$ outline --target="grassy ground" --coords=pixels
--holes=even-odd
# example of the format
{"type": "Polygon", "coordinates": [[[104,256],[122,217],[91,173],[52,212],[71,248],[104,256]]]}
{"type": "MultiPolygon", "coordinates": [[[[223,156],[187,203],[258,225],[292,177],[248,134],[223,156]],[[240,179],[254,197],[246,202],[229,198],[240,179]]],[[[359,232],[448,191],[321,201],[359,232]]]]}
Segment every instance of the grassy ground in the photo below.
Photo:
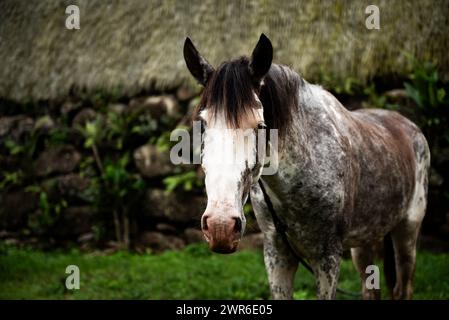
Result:
{"type": "MultiPolygon", "coordinates": [[[[0,245],[0,299],[265,299],[269,298],[269,290],[261,252],[245,251],[226,256],[213,254],[203,245],[192,245],[182,251],[168,252],[161,255],[140,255],[121,252],[110,255],[85,254],[77,251],[65,252],[42,252],[0,245]],[[80,290],[69,291],[65,289],[66,265],[75,264],[80,268],[80,290]]],[[[449,254],[434,254],[419,251],[415,284],[415,299],[449,299],[449,254]]],[[[296,278],[295,287],[295,299],[314,299],[314,280],[305,269],[301,268],[296,278]]],[[[346,290],[359,291],[359,279],[350,261],[343,261],[339,287],[346,290]]],[[[337,298],[346,299],[351,298],[338,293],[337,298]]],[[[386,298],[386,289],[382,294],[386,298]]]]}

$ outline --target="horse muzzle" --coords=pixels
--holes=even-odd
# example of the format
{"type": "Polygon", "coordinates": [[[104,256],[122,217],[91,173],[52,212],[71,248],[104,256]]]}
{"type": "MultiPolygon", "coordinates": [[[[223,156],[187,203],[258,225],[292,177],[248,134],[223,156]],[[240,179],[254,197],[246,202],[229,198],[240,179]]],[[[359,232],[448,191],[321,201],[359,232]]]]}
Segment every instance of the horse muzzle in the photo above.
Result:
{"type": "Polygon", "coordinates": [[[241,218],[236,216],[227,217],[218,215],[212,215],[204,214],[202,218],[202,230],[205,238],[209,245],[209,247],[213,252],[225,254],[232,253],[236,251],[238,247],[243,231],[241,218]]]}

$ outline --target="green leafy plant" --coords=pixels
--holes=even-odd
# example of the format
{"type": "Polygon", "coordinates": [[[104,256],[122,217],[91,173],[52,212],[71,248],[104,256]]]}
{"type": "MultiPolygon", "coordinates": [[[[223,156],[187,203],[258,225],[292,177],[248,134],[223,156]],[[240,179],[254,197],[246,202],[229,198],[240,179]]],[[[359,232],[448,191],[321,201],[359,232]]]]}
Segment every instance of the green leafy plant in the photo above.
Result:
{"type": "Polygon", "coordinates": [[[22,153],[26,150],[25,146],[22,145],[16,142],[12,139],[6,139],[4,142],[5,145],[11,155],[17,155],[22,153]]]}
{"type": "Polygon", "coordinates": [[[66,143],[68,140],[69,135],[68,128],[64,127],[60,128],[59,128],[51,130],[48,137],[47,136],[46,143],[48,145],[57,145],[66,143]]]}
{"type": "Polygon", "coordinates": [[[19,169],[19,170],[11,172],[4,172],[3,174],[3,178],[0,182],[0,190],[4,190],[8,188],[13,186],[20,185],[24,177],[23,171],[19,169]]]}
{"type": "Polygon", "coordinates": [[[50,202],[47,192],[41,191],[39,195],[39,207],[42,211],[43,216],[49,225],[53,224],[54,220],[59,216],[62,210],[62,209],[67,207],[67,203],[65,199],[62,198],[55,202],[54,203],[50,202]]]}
{"type": "Polygon", "coordinates": [[[195,187],[200,188],[203,186],[203,182],[198,178],[196,173],[194,170],[170,176],[163,179],[163,182],[166,188],[166,192],[169,193],[179,188],[185,191],[191,191],[195,187]]]}
{"type": "MultiPolygon", "coordinates": [[[[122,157],[115,159],[106,158],[104,164],[99,156],[100,166],[100,175],[91,178],[90,186],[85,191],[85,195],[86,199],[90,199],[99,210],[112,212],[112,216],[116,239],[119,247],[125,249],[129,248],[130,240],[129,220],[130,218],[128,210],[131,205],[142,195],[145,188],[145,181],[136,173],[132,173],[129,169],[130,155],[126,152],[122,157]]],[[[88,167],[89,163],[84,165],[88,167]]]]}
{"type": "Polygon", "coordinates": [[[381,94],[377,92],[375,84],[371,84],[363,89],[363,93],[368,99],[368,103],[370,107],[379,108],[383,108],[391,110],[396,111],[400,109],[400,106],[397,104],[393,104],[388,102],[388,98],[385,94],[381,94]]]}
{"type": "Polygon", "coordinates": [[[99,116],[93,121],[87,123],[78,129],[84,138],[84,147],[91,150],[95,165],[98,170],[92,170],[92,161],[82,163],[80,167],[83,174],[91,175],[91,185],[84,193],[86,199],[92,200],[99,210],[112,212],[115,234],[118,243],[121,248],[129,248],[129,218],[128,209],[143,193],[145,182],[138,174],[131,171],[130,154],[123,151],[124,145],[128,147],[135,136],[144,137],[155,131],[157,126],[153,122],[146,123],[147,118],[145,114],[141,115],[130,113],[120,114],[110,111],[105,111],[105,116],[99,116]],[[104,160],[100,147],[106,145],[108,149],[108,157],[104,160]],[[111,148],[124,155],[119,156],[114,153],[110,153],[111,148]]]}
{"type": "Polygon", "coordinates": [[[127,168],[129,161],[129,154],[125,153],[121,158],[116,161],[107,161],[101,179],[101,193],[102,199],[101,203],[112,210],[116,236],[118,242],[120,246],[127,249],[130,241],[129,220],[128,208],[141,194],[145,187],[145,184],[142,178],[137,174],[133,174],[128,171],[127,168]]]}
{"type": "MultiPolygon", "coordinates": [[[[156,137],[152,137],[150,140],[150,143],[156,145],[157,149],[161,151],[167,151],[171,149],[178,141],[171,141],[170,138],[172,131],[165,131],[160,134],[160,135],[156,137]]],[[[175,128],[175,130],[190,130],[191,128],[186,126],[180,125],[175,128]]]]}
{"type": "Polygon", "coordinates": [[[126,137],[129,120],[126,116],[120,115],[115,112],[107,112],[106,117],[106,121],[107,123],[105,129],[105,139],[109,141],[115,141],[114,146],[115,144],[116,149],[121,150],[123,147],[124,140],[126,137]]]}
{"type": "Polygon", "coordinates": [[[135,134],[142,136],[150,136],[156,132],[159,127],[159,125],[158,121],[147,114],[142,114],[132,119],[131,124],[131,128],[130,133],[135,134]]]}
{"type": "Polygon", "coordinates": [[[133,190],[141,190],[144,186],[144,182],[138,174],[132,174],[127,170],[127,166],[129,163],[130,158],[129,153],[125,153],[121,158],[116,161],[108,161],[106,162],[104,174],[102,175],[102,179],[112,194],[121,198],[125,197],[133,190]]]}
{"type": "Polygon", "coordinates": [[[31,228],[40,231],[46,230],[54,225],[60,216],[63,209],[67,208],[68,204],[66,200],[61,197],[57,199],[50,199],[48,193],[42,189],[39,185],[31,185],[25,188],[25,192],[36,193],[39,195],[38,206],[39,210],[39,214],[37,215],[31,220],[30,225],[31,228]]]}
{"type": "Polygon", "coordinates": [[[98,149],[98,145],[102,140],[105,134],[103,123],[101,118],[97,117],[94,121],[90,121],[85,124],[84,127],[78,126],[77,128],[83,136],[85,140],[84,143],[84,147],[88,149],[89,148],[92,150],[93,156],[100,172],[104,172],[103,166],[98,149]]]}
{"type": "Polygon", "coordinates": [[[68,134],[67,133],[67,129],[59,128],[55,128],[51,130],[47,133],[42,132],[38,129],[34,128],[19,139],[15,139],[11,137],[6,138],[3,142],[0,142],[7,149],[9,154],[13,156],[20,156],[27,161],[32,159],[36,152],[40,141],[44,141],[46,145],[53,144],[58,144],[66,142],[68,134]]]}
{"type": "Polygon", "coordinates": [[[84,145],[85,148],[90,148],[94,145],[98,144],[102,139],[104,135],[103,124],[100,118],[98,116],[95,121],[90,121],[86,123],[84,127],[78,127],[78,128],[81,132],[85,138],[84,145]]]}
{"type": "Polygon", "coordinates": [[[410,76],[410,81],[403,83],[408,96],[415,102],[422,115],[422,122],[421,124],[423,127],[446,126],[449,113],[449,101],[446,93],[446,89],[440,83],[439,75],[434,64],[427,62],[421,63],[411,58],[413,70],[410,76]]]}
{"type": "Polygon", "coordinates": [[[356,78],[352,77],[348,77],[344,79],[344,81],[340,80],[336,75],[331,73],[327,70],[320,67],[318,79],[318,82],[326,88],[328,88],[333,92],[339,95],[347,95],[351,96],[360,93],[362,90],[362,86],[360,82],[356,78]]]}

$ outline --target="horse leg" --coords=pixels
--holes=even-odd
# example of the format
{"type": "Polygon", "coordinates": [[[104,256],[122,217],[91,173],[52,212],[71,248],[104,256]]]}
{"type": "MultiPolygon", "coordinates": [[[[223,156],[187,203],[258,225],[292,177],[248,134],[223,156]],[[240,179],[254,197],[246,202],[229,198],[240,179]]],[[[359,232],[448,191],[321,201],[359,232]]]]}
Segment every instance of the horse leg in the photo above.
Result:
{"type": "Polygon", "coordinates": [[[271,294],[273,299],[293,299],[293,285],[294,279],[298,266],[298,261],[295,255],[291,250],[287,243],[285,243],[283,236],[277,232],[271,215],[266,203],[262,192],[258,184],[251,188],[251,201],[258,224],[264,235],[264,260],[269,282],[271,294]]]}
{"type": "Polygon", "coordinates": [[[287,245],[284,240],[276,231],[264,233],[264,260],[268,276],[269,284],[273,299],[293,299],[293,286],[295,274],[298,266],[298,261],[287,245]]]}
{"type": "Polygon", "coordinates": [[[317,295],[318,299],[335,299],[336,292],[338,279],[340,270],[341,254],[331,254],[323,257],[317,260],[312,260],[311,265],[315,275],[317,288],[317,295]]]}
{"type": "Polygon", "coordinates": [[[391,234],[393,242],[395,259],[396,273],[396,283],[392,294],[392,298],[397,300],[400,299],[411,299],[413,294],[413,282],[416,260],[416,246],[418,234],[419,234],[420,222],[407,220],[403,220],[394,228],[391,234]]]}
{"type": "Polygon", "coordinates": [[[416,246],[421,224],[425,214],[427,202],[428,174],[430,163],[430,153],[426,142],[424,136],[420,135],[415,145],[420,149],[416,150],[418,161],[416,171],[416,180],[414,193],[409,206],[406,217],[392,230],[391,235],[393,242],[396,271],[396,284],[393,290],[392,299],[411,299],[413,294],[413,282],[416,260],[416,246]]]}
{"type": "Polygon", "coordinates": [[[364,247],[351,248],[351,254],[353,263],[359,274],[361,280],[362,286],[362,296],[364,300],[376,300],[380,299],[381,295],[380,293],[380,289],[368,289],[366,286],[366,280],[368,276],[366,272],[366,268],[370,265],[374,265],[374,258],[375,254],[373,248],[370,246],[362,246],[364,247]]]}

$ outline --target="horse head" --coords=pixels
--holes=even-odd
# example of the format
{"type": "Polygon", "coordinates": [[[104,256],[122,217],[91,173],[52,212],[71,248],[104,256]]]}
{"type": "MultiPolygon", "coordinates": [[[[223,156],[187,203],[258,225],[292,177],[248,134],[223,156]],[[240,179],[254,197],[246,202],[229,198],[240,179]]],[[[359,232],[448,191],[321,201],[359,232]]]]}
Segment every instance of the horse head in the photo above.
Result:
{"type": "Polygon", "coordinates": [[[272,65],[273,50],[270,40],[262,34],[250,58],[242,57],[235,60],[223,63],[216,69],[208,63],[201,55],[188,37],[184,45],[184,57],[189,71],[204,88],[201,99],[194,117],[200,121],[203,128],[202,147],[202,167],[205,173],[205,183],[208,200],[206,209],[202,216],[201,221],[202,230],[211,250],[221,253],[231,253],[235,251],[244,232],[246,219],[243,211],[243,207],[248,198],[251,186],[258,181],[262,172],[265,153],[259,146],[263,146],[265,142],[259,143],[260,132],[265,127],[263,106],[259,98],[260,89],[263,84],[263,80],[272,65]]]}

